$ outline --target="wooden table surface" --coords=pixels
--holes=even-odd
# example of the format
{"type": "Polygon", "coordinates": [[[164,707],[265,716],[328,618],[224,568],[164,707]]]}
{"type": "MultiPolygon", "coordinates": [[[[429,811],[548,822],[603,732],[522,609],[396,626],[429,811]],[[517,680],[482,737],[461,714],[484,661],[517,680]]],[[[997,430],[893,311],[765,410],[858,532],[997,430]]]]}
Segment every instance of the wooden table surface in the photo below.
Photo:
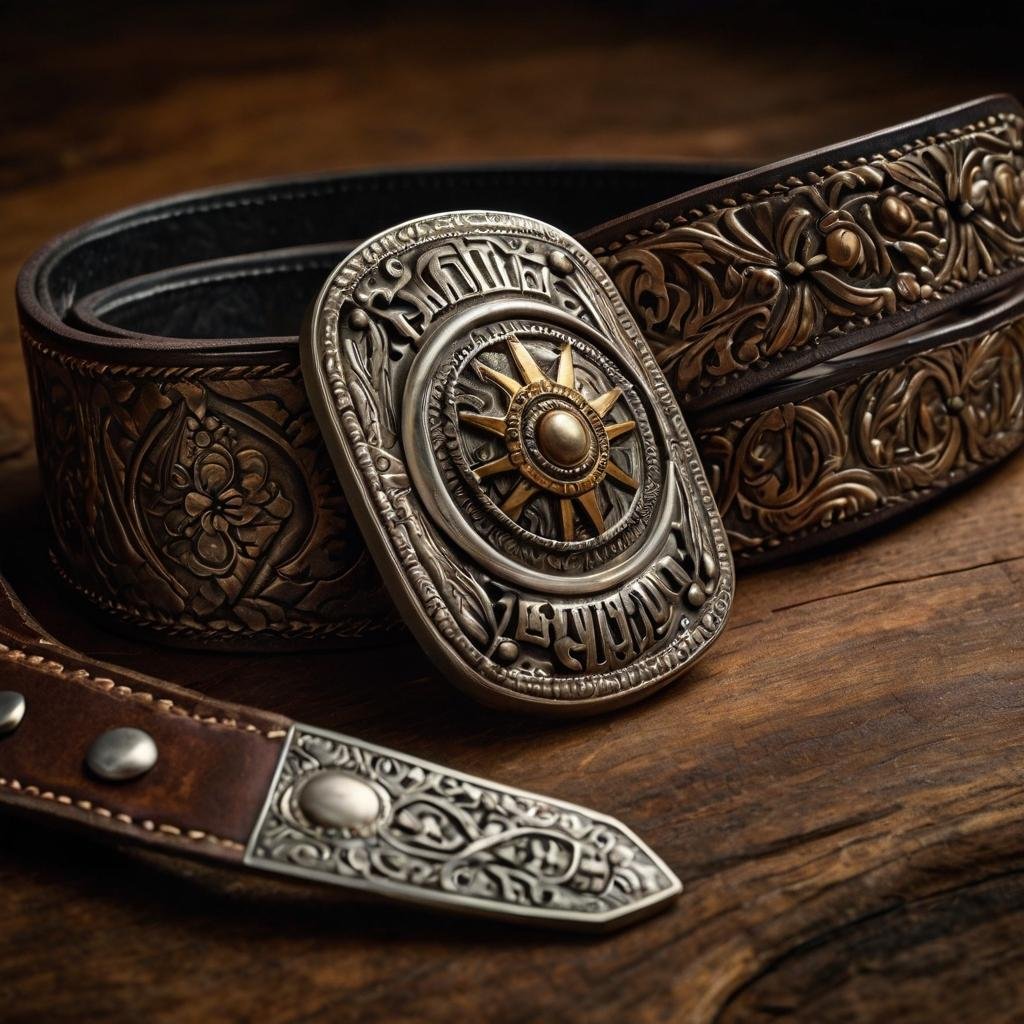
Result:
{"type": "MultiPolygon", "coordinates": [[[[994,1021],[1024,1019],[1024,462],[1020,457],[920,516],[823,555],[740,578],[732,622],[714,652],[681,683],[634,709],[577,724],[545,724],[482,710],[435,677],[414,648],[264,657],[191,654],[144,646],[96,628],[69,606],[44,569],[46,541],[12,300],[0,304],[0,563],[47,627],[96,656],[612,813],[634,827],[676,869],[687,889],[674,909],[619,935],[590,939],[320,899],[293,904],[186,865],[166,866],[12,819],[0,820],[0,1019],[431,1021],[994,1021]]],[[[755,6],[720,11],[719,30],[674,5],[581,10],[530,8],[516,20],[436,19],[437,13],[401,4],[392,16],[336,16],[323,4],[286,16],[251,7],[212,11],[192,4],[190,26],[137,6],[93,24],[86,9],[44,6],[33,22],[3,25],[0,278],[9,297],[19,263],[50,235],[115,207],[183,189],[272,174],[373,164],[559,155],[777,157],[882,126],[983,92],[1022,86],[996,23],[944,50],[916,19],[880,25],[784,18],[760,33],[755,6]]]]}

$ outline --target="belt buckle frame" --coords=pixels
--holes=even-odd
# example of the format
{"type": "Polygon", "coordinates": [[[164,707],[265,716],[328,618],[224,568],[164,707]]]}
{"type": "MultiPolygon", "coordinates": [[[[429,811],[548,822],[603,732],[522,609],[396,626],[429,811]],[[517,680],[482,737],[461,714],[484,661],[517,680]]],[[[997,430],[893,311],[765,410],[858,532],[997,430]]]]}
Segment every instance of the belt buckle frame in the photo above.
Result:
{"type": "Polygon", "coordinates": [[[300,348],[307,391],[344,490],[391,595],[417,639],[447,677],[489,705],[553,713],[589,713],[636,700],[678,677],[704,653],[725,626],[735,585],[730,549],[706,477],[672,391],[608,275],[579,243],[558,229],[529,217],[491,211],[460,211],[419,218],[383,232],[355,249],[331,273],[307,316],[300,348]]]}

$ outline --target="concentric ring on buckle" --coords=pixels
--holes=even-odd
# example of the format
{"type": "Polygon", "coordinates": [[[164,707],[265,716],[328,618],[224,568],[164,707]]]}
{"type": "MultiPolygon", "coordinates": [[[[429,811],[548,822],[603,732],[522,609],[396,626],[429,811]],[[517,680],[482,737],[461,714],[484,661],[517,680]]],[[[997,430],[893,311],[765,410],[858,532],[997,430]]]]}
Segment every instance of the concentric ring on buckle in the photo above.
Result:
{"type": "Polygon", "coordinates": [[[730,608],[734,576],[726,537],[686,424],[653,356],[607,275],[571,236],[532,218],[488,211],[465,211],[420,218],[384,232],[352,252],[330,275],[308,316],[302,339],[303,372],[309,397],[347,496],[389,591],[414,634],[445,676],[488,704],[554,713],[587,713],[630,702],[672,681],[700,657],[722,629],[730,608]]]}

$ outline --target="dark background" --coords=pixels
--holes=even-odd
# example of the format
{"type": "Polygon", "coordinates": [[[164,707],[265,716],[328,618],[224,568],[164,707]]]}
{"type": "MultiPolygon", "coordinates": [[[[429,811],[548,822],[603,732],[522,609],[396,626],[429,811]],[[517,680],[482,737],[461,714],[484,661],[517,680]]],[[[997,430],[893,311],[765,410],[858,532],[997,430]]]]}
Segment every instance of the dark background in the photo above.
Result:
{"type": "Polygon", "coordinates": [[[941,14],[938,5],[878,4],[659,3],[655,2],[454,4],[394,1],[387,3],[214,4],[6,4],[0,24],[4,187],[38,186],[133,162],[140,171],[99,210],[164,188],[157,165],[169,152],[189,158],[174,168],[182,187],[279,172],[394,162],[560,155],[777,157],[840,139],[990,91],[1021,91],[1024,75],[1019,50],[1021,19],[1011,6],[965,4],[941,14]]]}
{"type": "Polygon", "coordinates": [[[1020,1021],[1024,1000],[1024,807],[1020,643],[1024,630],[1024,465],[1019,459],[920,517],[840,550],[741,578],[731,623],[713,655],[670,691],[614,716],[570,725],[539,724],[482,710],[436,678],[412,649],[252,658],[167,651],[105,633],[67,604],[48,576],[28,403],[12,295],[18,265],[51,235],[114,208],[180,190],[295,171],[551,156],[775,160],[994,91],[1024,92],[1019,16],[983,4],[937,5],[670,3],[457,5],[422,1],[363,4],[6,4],[0,14],[0,293],[0,508],[0,563],[52,631],[104,659],[623,816],[678,871],[687,888],[676,909],[622,935],[586,940],[389,910],[366,912],[316,896],[304,904],[264,902],[234,879],[211,879],[191,866],[162,867],[45,829],[0,819],[0,1020],[142,1019],[624,1021],[1020,1021]]]}

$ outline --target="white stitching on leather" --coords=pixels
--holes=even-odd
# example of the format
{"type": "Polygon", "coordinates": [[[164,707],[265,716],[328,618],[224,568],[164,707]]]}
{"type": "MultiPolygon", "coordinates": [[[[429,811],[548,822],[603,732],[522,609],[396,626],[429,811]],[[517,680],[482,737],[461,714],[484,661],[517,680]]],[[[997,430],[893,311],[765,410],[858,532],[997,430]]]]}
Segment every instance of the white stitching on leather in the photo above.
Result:
{"type": "Polygon", "coordinates": [[[35,669],[53,675],[63,675],[69,679],[87,684],[104,692],[146,703],[158,711],[181,717],[187,717],[202,725],[219,726],[264,736],[269,739],[279,739],[287,736],[287,730],[279,729],[264,730],[250,723],[239,722],[235,719],[201,715],[196,711],[191,711],[166,698],[159,698],[147,691],[133,689],[110,678],[93,676],[87,670],[82,668],[70,670],[59,662],[36,655],[30,655],[24,649],[0,643],[0,656],[13,661],[21,661],[35,669]]]}
{"type": "Polygon", "coordinates": [[[5,788],[13,792],[47,801],[59,803],[128,826],[150,832],[154,831],[187,841],[210,843],[239,853],[245,849],[244,844],[199,830],[183,830],[179,827],[167,824],[159,824],[147,819],[140,822],[123,813],[115,813],[88,800],[76,800],[64,794],[57,794],[49,790],[44,790],[34,784],[23,784],[19,780],[0,777],[0,788],[5,788]]]}

